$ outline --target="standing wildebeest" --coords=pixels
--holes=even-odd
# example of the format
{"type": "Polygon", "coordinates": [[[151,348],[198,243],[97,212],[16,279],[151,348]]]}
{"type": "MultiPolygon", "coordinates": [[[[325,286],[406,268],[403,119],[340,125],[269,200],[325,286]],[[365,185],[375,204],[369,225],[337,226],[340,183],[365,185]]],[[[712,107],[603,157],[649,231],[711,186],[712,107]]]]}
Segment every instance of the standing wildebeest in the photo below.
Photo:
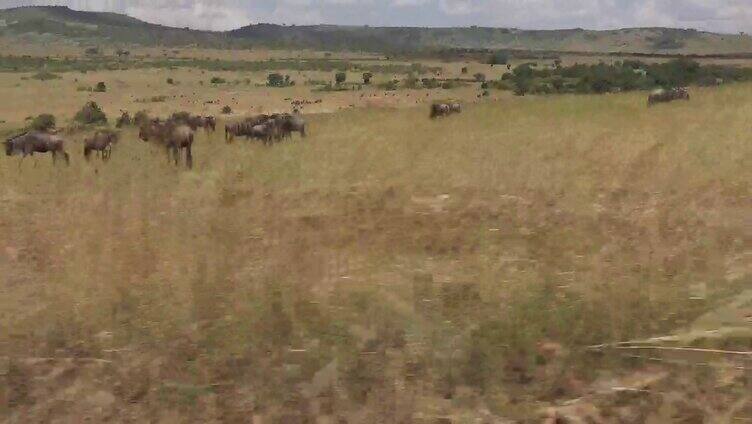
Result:
{"type": "Polygon", "coordinates": [[[194,140],[194,134],[189,126],[169,121],[163,123],[155,120],[148,124],[141,126],[139,133],[139,138],[145,142],[152,140],[165,147],[169,156],[172,152],[176,166],[179,163],[182,149],[186,149],[186,164],[190,169],[193,163],[192,152],[191,148],[194,140]]]}
{"type": "Polygon", "coordinates": [[[662,89],[656,90],[651,93],[648,98],[648,107],[652,106],[658,103],[663,103],[670,102],[681,99],[690,100],[690,96],[688,90],[682,86],[678,88],[667,89],[662,89]]]}
{"type": "Polygon", "coordinates": [[[7,156],[20,155],[24,158],[28,155],[32,155],[35,153],[52,153],[53,163],[56,161],[58,155],[62,155],[68,165],[70,161],[68,153],[64,149],[65,141],[60,137],[56,135],[37,131],[30,131],[7,139],[4,143],[7,156]]]}
{"type": "Polygon", "coordinates": [[[84,157],[89,161],[92,150],[98,152],[101,156],[102,160],[106,161],[111,157],[112,147],[119,139],[119,134],[114,132],[106,131],[98,131],[91,137],[84,139],[84,157]]]}
{"type": "Polygon", "coordinates": [[[306,138],[306,121],[297,113],[293,114],[283,114],[279,115],[274,118],[274,123],[277,128],[277,138],[291,137],[292,132],[298,132],[302,138],[306,138]]]}

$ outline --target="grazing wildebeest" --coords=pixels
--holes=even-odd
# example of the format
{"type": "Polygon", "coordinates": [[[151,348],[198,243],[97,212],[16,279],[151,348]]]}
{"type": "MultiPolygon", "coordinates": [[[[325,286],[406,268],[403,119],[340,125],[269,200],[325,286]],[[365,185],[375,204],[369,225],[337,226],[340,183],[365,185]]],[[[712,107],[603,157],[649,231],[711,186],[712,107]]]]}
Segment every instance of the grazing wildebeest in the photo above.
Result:
{"type": "Polygon", "coordinates": [[[108,160],[111,156],[113,144],[117,143],[119,137],[118,133],[107,131],[97,131],[93,136],[84,139],[84,157],[89,161],[92,150],[99,153],[104,161],[108,160]]]}
{"type": "Polygon", "coordinates": [[[153,141],[165,147],[169,156],[172,153],[176,165],[178,165],[182,150],[186,150],[186,164],[190,169],[193,163],[192,152],[191,148],[194,140],[194,134],[189,126],[169,121],[163,123],[157,120],[155,120],[150,123],[141,127],[139,133],[139,138],[144,141],[153,141]]]}
{"type": "Polygon", "coordinates": [[[60,137],[56,135],[38,131],[29,131],[7,139],[4,143],[7,156],[20,155],[24,158],[28,155],[32,155],[35,153],[51,153],[53,159],[53,163],[56,162],[58,155],[62,155],[68,165],[70,161],[68,153],[64,149],[65,141],[60,137]]]}
{"type": "Polygon", "coordinates": [[[651,93],[648,98],[648,107],[652,106],[658,103],[663,103],[670,102],[681,99],[690,100],[690,96],[688,90],[682,86],[677,88],[667,89],[659,89],[652,92],[651,93]]]}

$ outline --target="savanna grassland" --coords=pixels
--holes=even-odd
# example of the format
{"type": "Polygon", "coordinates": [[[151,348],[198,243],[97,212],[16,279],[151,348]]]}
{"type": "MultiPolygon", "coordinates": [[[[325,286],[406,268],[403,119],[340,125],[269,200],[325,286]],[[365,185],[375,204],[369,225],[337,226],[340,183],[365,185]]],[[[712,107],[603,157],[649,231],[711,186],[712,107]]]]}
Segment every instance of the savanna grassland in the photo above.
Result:
{"type": "MultiPolygon", "coordinates": [[[[453,89],[449,95],[468,99],[462,114],[431,122],[425,102],[448,94],[444,90],[398,91],[400,109],[365,103],[341,111],[363,92],[323,93],[323,106],[307,113],[309,136],[267,147],[243,140],[227,145],[221,132],[197,134],[192,171],[169,164],[163,151],[138,140],[134,129],[125,130],[108,163],[83,161],[79,133],[70,134],[71,167],[53,166],[46,156],[0,159],[0,416],[11,422],[194,422],[315,423],[626,422],[744,422],[752,417],[750,345],[752,241],[752,148],[749,119],[752,114],[752,84],[738,84],[692,90],[692,100],[647,108],[644,93],[512,97],[478,101],[472,88],[453,89]],[[630,345],[591,346],[638,340],[630,345]]],[[[65,119],[93,95],[113,118],[119,108],[139,108],[135,99],[161,94],[177,97],[146,107],[161,115],[180,109],[212,113],[235,97],[236,114],[290,108],[286,98],[311,94],[302,84],[282,89],[198,85],[213,74],[184,69],[170,72],[181,85],[165,87],[166,70],[111,73],[106,93],[77,92],[74,83],[94,84],[102,75],[64,73],[62,80],[40,82],[2,75],[3,112],[16,127],[25,116],[48,111],[65,119]],[[203,98],[224,100],[204,107],[203,98]]]]}

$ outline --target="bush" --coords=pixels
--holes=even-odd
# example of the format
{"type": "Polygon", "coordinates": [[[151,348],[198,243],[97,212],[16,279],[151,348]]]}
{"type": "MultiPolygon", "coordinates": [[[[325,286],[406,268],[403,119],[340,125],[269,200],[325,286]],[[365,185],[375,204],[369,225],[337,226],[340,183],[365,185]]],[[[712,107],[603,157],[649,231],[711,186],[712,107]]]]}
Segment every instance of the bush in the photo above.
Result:
{"type": "Polygon", "coordinates": [[[473,75],[476,82],[485,82],[486,80],[486,75],[482,73],[477,73],[473,75]]]}
{"type": "Polygon", "coordinates": [[[174,85],[174,81],[173,78],[167,78],[166,82],[170,85],[174,85]]]}
{"type": "Polygon", "coordinates": [[[233,112],[232,108],[228,105],[226,105],[222,108],[221,113],[224,114],[229,114],[233,113],[233,112]]]}
{"type": "Polygon", "coordinates": [[[339,72],[335,74],[335,81],[337,84],[341,84],[345,82],[347,78],[347,76],[345,72],[339,72]]]}
{"type": "Polygon", "coordinates": [[[267,76],[267,86],[272,87],[285,87],[294,86],[295,82],[291,80],[290,75],[284,75],[277,73],[272,73],[267,76]]]}
{"type": "Polygon", "coordinates": [[[225,84],[226,82],[226,80],[225,79],[220,77],[215,76],[211,78],[210,83],[213,84],[225,84]]]}
{"type": "Polygon", "coordinates": [[[140,126],[149,122],[150,121],[150,117],[146,111],[144,110],[139,110],[134,116],[133,120],[134,124],[140,126]]]}
{"type": "Polygon", "coordinates": [[[498,51],[492,55],[491,56],[488,61],[489,64],[494,65],[505,65],[508,63],[509,59],[509,54],[506,52],[502,51],[498,51]]]}
{"type": "Polygon", "coordinates": [[[107,91],[106,84],[103,82],[98,82],[93,91],[96,92],[105,92],[107,91]]]}
{"type": "Polygon", "coordinates": [[[32,120],[28,127],[28,128],[32,130],[43,131],[48,131],[56,127],[56,119],[53,115],[49,114],[42,114],[32,119],[32,120]]]}
{"type": "Polygon", "coordinates": [[[372,77],[373,79],[373,74],[370,72],[366,72],[362,74],[363,83],[366,85],[370,85],[371,81],[372,77]]]}
{"type": "Polygon", "coordinates": [[[53,73],[46,71],[42,71],[30,77],[33,79],[43,81],[53,80],[57,79],[61,79],[62,77],[53,73]]]}
{"type": "Polygon", "coordinates": [[[86,104],[74,117],[74,121],[85,125],[96,124],[107,124],[107,119],[106,115],[99,106],[96,102],[91,101],[86,104]]]}
{"type": "Polygon", "coordinates": [[[468,68],[466,67],[462,67],[461,72],[463,74],[467,74],[468,72],[468,68]]]}

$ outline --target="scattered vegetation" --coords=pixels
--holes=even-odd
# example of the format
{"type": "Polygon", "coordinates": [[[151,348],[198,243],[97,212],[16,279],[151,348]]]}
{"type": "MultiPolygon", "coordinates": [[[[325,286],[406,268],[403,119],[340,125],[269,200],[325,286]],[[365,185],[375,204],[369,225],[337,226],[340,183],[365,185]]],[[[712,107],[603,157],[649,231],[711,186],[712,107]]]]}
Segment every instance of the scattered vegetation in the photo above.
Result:
{"type": "Polygon", "coordinates": [[[226,105],[221,109],[221,113],[224,114],[232,114],[233,112],[232,108],[228,105],[226,105]]]}
{"type": "Polygon", "coordinates": [[[107,90],[106,84],[103,82],[98,82],[94,88],[93,91],[96,92],[106,92],[107,90]]]}
{"type": "Polygon", "coordinates": [[[565,93],[601,93],[652,89],[660,87],[664,88],[693,85],[715,85],[728,82],[741,81],[752,81],[752,69],[719,65],[702,65],[695,61],[687,59],[676,59],[662,63],[649,63],[633,60],[618,61],[613,64],[600,63],[591,65],[577,64],[565,67],[557,66],[550,68],[535,68],[532,63],[523,64],[515,67],[512,73],[503,75],[501,83],[489,84],[496,88],[508,89],[512,88],[516,94],[523,95],[527,93],[542,94],[565,93]],[[503,81],[512,80],[514,84],[511,87],[503,81]]]}
{"type": "Polygon", "coordinates": [[[283,75],[279,73],[270,73],[267,77],[267,86],[272,87],[278,87],[276,88],[286,87],[294,85],[294,81],[291,81],[290,75],[283,75]]]}
{"type": "Polygon", "coordinates": [[[31,78],[36,80],[45,81],[52,80],[61,79],[62,77],[56,74],[46,71],[40,71],[32,76],[31,78]]]}
{"type": "Polygon", "coordinates": [[[106,115],[99,105],[95,101],[90,101],[84,105],[80,111],[74,116],[74,121],[80,124],[87,125],[98,125],[107,123],[107,119],[106,115]]]}
{"type": "Polygon", "coordinates": [[[213,84],[224,84],[227,82],[226,79],[225,79],[221,77],[215,76],[211,78],[210,83],[213,84]]]}
{"type": "Polygon", "coordinates": [[[337,72],[335,75],[335,81],[337,85],[341,85],[342,84],[346,81],[347,77],[347,74],[344,72],[337,72]]]}
{"type": "Polygon", "coordinates": [[[56,128],[56,118],[51,114],[41,114],[36,117],[32,119],[28,126],[30,130],[44,131],[48,131],[56,128]]]}

